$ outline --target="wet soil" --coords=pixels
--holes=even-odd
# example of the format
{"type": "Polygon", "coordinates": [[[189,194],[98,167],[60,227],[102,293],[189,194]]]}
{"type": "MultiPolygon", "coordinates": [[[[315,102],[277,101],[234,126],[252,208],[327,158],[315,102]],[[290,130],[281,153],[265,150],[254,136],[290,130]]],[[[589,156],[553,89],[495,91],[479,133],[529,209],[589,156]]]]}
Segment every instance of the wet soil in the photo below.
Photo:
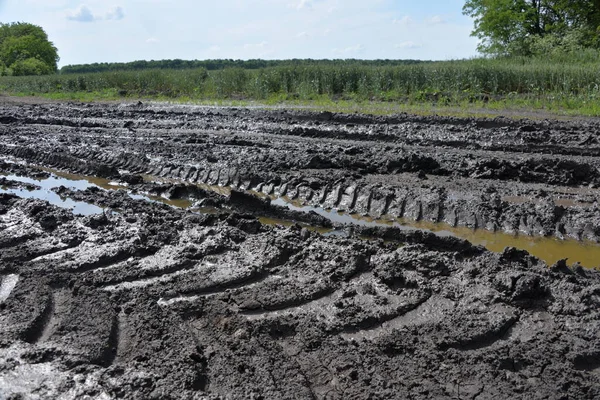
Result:
{"type": "Polygon", "coordinates": [[[153,105],[9,104],[0,105],[0,156],[15,157],[24,163],[2,162],[0,212],[0,398],[35,398],[344,399],[351,398],[478,399],[509,398],[592,399],[600,397],[600,273],[561,261],[552,266],[512,246],[494,253],[460,238],[394,227],[359,224],[351,228],[353,235],[322,235],[307,226],[338,227],[322,215],[305,213],[248,192],[289,199],[299,207],[309,206],[373,218],[390,218],[525,235],[599,241],[598,185],[600,181],[597,134],[600,123],[582,122],[467,120],[400,115],[391,117],[153,105]],[[31,164],[97,177],[97,183],[52,188],[58,197],[102,209],[87,216],[38,198],[24,198],[58,175],[35,168],[31,164]],[[303,222],[280,227],[261,223],[281,220],[303,222]],[[223,196],[203,185],[223,187],[223,196]],[[156,199],[187,202],[167,204],[156,199]]]}

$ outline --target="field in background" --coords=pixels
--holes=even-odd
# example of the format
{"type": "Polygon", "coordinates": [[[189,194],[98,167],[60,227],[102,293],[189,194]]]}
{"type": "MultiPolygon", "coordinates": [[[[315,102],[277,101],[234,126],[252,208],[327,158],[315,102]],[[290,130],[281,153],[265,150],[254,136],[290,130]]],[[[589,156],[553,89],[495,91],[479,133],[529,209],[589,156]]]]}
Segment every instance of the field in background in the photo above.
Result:
{"type": "Polygon", "coordinates": [[[457,108],[465,111],[471,108],[482,108],[492,110],[518,108],[592,116],[600,116],[600,64],[597,56],[549,60],[520,58],[516,59],[480,59],[438,62],[358,61],[309,61],[268,62],[265,66],[254,64],[227,65],[222,69],[195,68],[191,69],[167,69],[157,68],[118,70],[88,73],[62,73],[57,75],[29,77],[0,77],[0,91],[20,95],[40,95],[53,98],[88,100],[103,99],[136,98],[206,102],[211,101],[225,101],[320,105],[331,108],[378,103],[381,112],[394,112],[398,105],[413,107],[457,108]]]}

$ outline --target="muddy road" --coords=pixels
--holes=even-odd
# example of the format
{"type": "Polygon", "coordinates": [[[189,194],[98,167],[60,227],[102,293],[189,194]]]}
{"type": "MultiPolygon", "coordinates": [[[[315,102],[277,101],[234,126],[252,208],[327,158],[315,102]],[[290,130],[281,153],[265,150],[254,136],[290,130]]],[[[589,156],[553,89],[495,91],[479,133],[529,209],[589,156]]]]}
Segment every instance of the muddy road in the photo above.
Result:
{"type": "MultiPolygon", "coordinates": [[[[429,118],[403,115],[389,117],[135,104],[24,104],[0,101],[0,239],[0,398],[360,399],[489,399],[496,398],[592,399],[600,397],[600,273],[565,260],[549,264],[513,246],[496,253],[454,236],[409,229],[405,225],[442,226],[451,233],[459,229],[581,244],[580,251],[596,251],[600,233],[600,157],[600,123],[429,118]]],[[[584,265],[593,268],[593,256],[584,265]]]]}

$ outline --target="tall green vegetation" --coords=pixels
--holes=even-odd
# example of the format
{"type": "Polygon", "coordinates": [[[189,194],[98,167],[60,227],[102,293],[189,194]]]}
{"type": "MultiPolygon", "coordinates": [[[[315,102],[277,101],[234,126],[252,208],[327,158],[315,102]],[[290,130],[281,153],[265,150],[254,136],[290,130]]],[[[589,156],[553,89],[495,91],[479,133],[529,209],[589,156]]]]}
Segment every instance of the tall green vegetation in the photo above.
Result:
{"type": "Polygon", "coordinates": [[[76,97],[86,93],[114,97],[191,99],[199,100],[319,101],[324,100],[335,101],[339,100],[360,101],[370,100],[445,105],[508,103],[547,105],[576,109],[584,106],[596,113],[595,104],[600,108],[600,65],[598,58],[583,59],[569,63],[543,58],[514,58],[507,59],[478,59],[376,67],[359,64],[332,64],[315,62],[299,66],[283,65],[258,69],[229,68],[211,71],[205,69],[117,71],[85,74],[57,74],[40,77],[0,77],[0,90],[14,93],[58,95],[72,94],[76,97]]]}
{"type": "Polygon", "coordinates": [[[0,23],[0,75],[13,75],[17,76],[28,75],[45,75],[57,72],[57,64],[59,60],[57,49],[49,40],[47,35],[41,27],[27,23],[18,22],[6,24],[0,23]]]}
{"type": "Polygon", "coordinates": [[[467,0],[462,11],[475,19],[475,28],[472,34],[481,40],[479,49],[482,53],[495,56],[514,55],[522,56],[543,55],[550,53],[565,53],[587,49],[600,49],[600,0],[467,0]]]}

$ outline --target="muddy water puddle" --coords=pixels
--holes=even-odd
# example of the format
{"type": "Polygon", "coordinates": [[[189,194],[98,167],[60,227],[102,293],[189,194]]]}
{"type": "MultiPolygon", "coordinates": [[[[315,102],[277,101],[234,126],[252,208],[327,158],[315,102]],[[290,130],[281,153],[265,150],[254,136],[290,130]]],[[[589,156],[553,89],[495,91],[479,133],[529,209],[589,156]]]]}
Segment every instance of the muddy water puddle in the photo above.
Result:
{"type": "Polygon", "coordinates": [[[79,201],[75,201],[67,197],[61,196],[53,191],[52,189],[62,186],[80,190],[85,189],[93,185],[86,181],[72,181],[53,175],[47,178],[32,178],[13,175],[4,175],[0,175],[8,180],[36,186],[36,188],[27,187],[0,187],[0,193],[7,193],[16,195],[22,198],[45,200],[56,206],[72,210],[74,214],[81,215],[91,215],[103,213],[104,209],[100,207],[87,203],[79,201]]]}
{"type": "MultiPolygon", "coordinates": [[[[24,187],[4,187],[0,186],[0,193],[7,193],[14,194],[20,197],[44,200],[56,206],[63,208],[72,210],[74,214],[81,215],[93,215],[102,213],[108,210],[86,202],[72,200],[68,197],[62,196],[52,190],[63,186],[75,190],[83,190],[94,187],[106,190],[117,190],[122,189],[127,190],[127,185],[125,184],[114,182],[102,178],[71,174],[47,168],[40,168],[40,170],[49,173],[50,177],[37,178],[27,177],[0,173],[0,177],[4,177],[8,180],[25,184],[24,187]],[[32,185],[36,187],[35,189],[25,185],[32,185]]],[[[173,207],[180,208],[192,208],[193,202],[188,199],[170,199],[159,196],[136,194],[129,192],[129,196],[133,199],[164,203],[173,207]]],[[[206,213],[214,212],[208,209],[201,209],[206,213]]]]}
{"type": "MultiPolygon", "coordinates": [[[[378,227],[393,227],[403,230],[421,230],[435,233],[440,236],[452,236],[464,239],[476,245],[481,245],[494,252],[502,252],[507,246],[522,249],[543,260],[550,265],[561,259],[567,258],[570,264],[577,262],[587,268],[600,268],[600,245],[590,242],[583,242],[569,239],[561,240],[554,238],[516,235],[459,227],[452,227],[448,224],[390,218],[375,219],[365,216],[304,205],[286,197],[267,196],[261,193],[261,197],[270,197],[272,204],[285,207],[291,210],[306,213],[313,212],[326,218],[333,222],[348,225],[342,229],[335,229],[312,226],[305,224],[300,225],[325,236],[333,236],[348,237],[352,235],[351,226],[378,227]]],[[[55,205],[73,210],[74,214],[90,215],[104,212],[107,210],[94,205],[59,196],[51,189],[63,186],[78,190],[84,190],[91,187],[96,187],[106,190],[127,189],[127,185],[100,178],[71,174],[47,168],[38,168],[51,174],[46,178],[34,178],[2,174],[6,179],[36,186],[40,189],[0,187],[0,193],[12,193],[21,197],[45,200],[55,205]]],[[[194,212],[213,214],[221,210],[211,208],[194,208],[193,199],[170,199],[163,197],[128,192],[133,199],[164,203],[176,208],[189,209],[194,212]]],[[[259,221],[264,224],[290,226],[296,222],[259,216],[259,221]]],[[[229,187],[202,184],[197,186],[226,196],[232,191],[229,187]]],[[[144,177],[148,181],[165,182],[161,178],[144,177]]]]}
{"type": "Polygon", "coordinates": [[[163,203],[171,206],[176,208],[180,208],[187,209],[192,208],[194,201],[187,199],[169,199],[165,197],[159,196],[140,194],[133,193],[129,193],[130,197],[135,200],[142,200],[154,202],[163,203]]]}
{"type": "Polygon", "coordinates": [[[538,237],[523,235],[515,235],[499,232],[493,232],[485,230],[475,230],[464,227],[452,227],[445,224],[422,221],[418,222],[412,221],[411,225],[418,229],[430,231],[440,235],[459,237],[477,245],[481,245],[493,252],[501,252],[507,247],[513,247],[527,251],[532,255],[545,261],[549,266],[566,257],[569,265],[578,262],[583,266],[589,268],[600,268],[600,244],[588,241],[579,241],[572,239],[561,240],[553,237],[538,237]]]}
{"type": "Polygon", "coordinates": [[[537,237],[521,235],[513,235],[505,233],[482,230],[475,230],[464,227],[455,227],[442,223],[436,223],[424,221],[411,221],[403,219],[388,218],[376,219],[356,214],[350,214],[309,206],[301,206],[284,197],[272,200],[273,204],[285,206],[294,211],[309,212],[314,212],[327,218],[334,222],[351,225],[370,227],[393,227],[403,230],[412,230],[416,229],[435,233],[440,236],[452,236],[464,239],[476,245],[481,245],[494,252],[501,252],[507,247],[513,247],[524,250],[552,265],[559,260],[567,258],[569,263],[578,262],[586,268],[600,268],[600,245],[592,242],[572,240],[573,239],[562,240],[550,237],[537,237]]]}
{"type": "MultiPolygon", "coordinates": [[[[127,183],[113,181],[99,177],[75,174],[35,165],[31,165],[19,159],[7,158],[0,158],[0,161],[23,165],[27,165],[36,170],[50,174],[50,177],[33,177],[8,174],[0,172],[0,176],[9,180],[36,186],[41,189],[13,188],[0,186],[0,193],[11,193],[23,198],[33,198],[47,201],[52,204],[62,208],[71,209],[77,215],[92,215],[101,213],[107,210],[85,202],[75,201],[67,197],[60,196],[52,190],[62,186],[75,190],[85,190],[93,187],[108,190],[126,190],[132,199],[163,203],[176,208],[188,209],[193,207],[194,203],[191,199],[172,199],[165,197],[148,194],[140,194],[129,191],[127,183]]],[[[213,208],[196,208],[197,212],[208,213],[216,213],[213,208]]]]}

